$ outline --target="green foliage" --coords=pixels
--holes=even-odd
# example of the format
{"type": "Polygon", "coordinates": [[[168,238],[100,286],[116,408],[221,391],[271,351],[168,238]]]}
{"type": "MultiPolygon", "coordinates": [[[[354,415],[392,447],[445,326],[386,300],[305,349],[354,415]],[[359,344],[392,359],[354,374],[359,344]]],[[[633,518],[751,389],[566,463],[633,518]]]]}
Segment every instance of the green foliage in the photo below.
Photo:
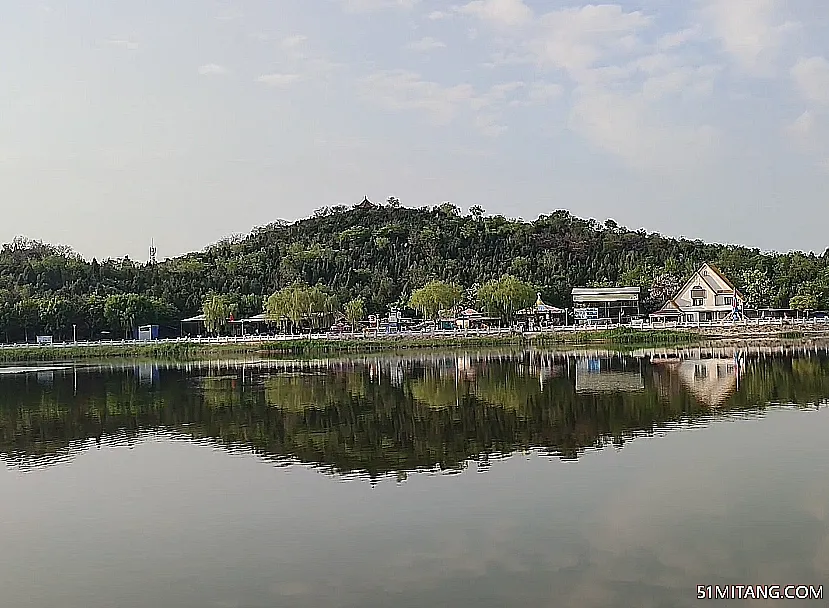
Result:
{"type": "MultiPolygon", "coordinates": [[[[554,211],[528,223],[485,214],[476,206],[466,216],[449,203],[430,208],[405,208],[394,197],[387,205],[324,208],[310,218],[292,223],[278,222],[256,229],[246,236],[225,239],[201,251],[154,264],[138,263],[128,258],[86,261],[68,248],[20,238],[0,248],[0,340],[23,341],[43,331],[68,336],[76,323],[79,339],[99,336],[103,330],[125,334],[152,318],[175,320],[202,312],[205,300],[217,293],[237,306],[240,315],[257,314],[268,296],[294,284],[324,285],[327,293],[342,302],[363,297],[366,314],[383,314],[392,303],[408,305],[415,289],[436,281],[471,288],[510,274],[541,291],[546,302],[568,308],[571,287],[591,285],[638,285],[643,288],[645,313],[660,307],[699,265],[706,261],[715,262],[746,296],[750,306],[788,307],[793,296],[815,297],[818,309],[829,308],[829,255],[765,253],[744,247],[714,245],[626,229],[611,221],[604,224],[577,218],[564,211],[554,211]],[[127,299],[109,301],[113,295],[127,299]]],[[[451,297],[439,304],[420,302],[420,310],[434,318],[441,309],[453,306],[451,297]]],[[[294,314],[295,324],[307,323],[306,316],[294,314]]],[[[474,304],[466,294],[459,301],[474,304]]]]}
{"type": "Polygon", "coordinates": [[[520,334],[504,334],[493,336],[467,337],[462,335],[449,337],[382,337],[370,339],[320,339],[310,340],[304,337],[272,342],[209,344],[170,342],[150,342],[126,345],[112,345],[105,342],[80,348],[46,347],[25,347],[0,349],[0,361],[47,361],[73,359],[92,359],[142,357],[184,359],[244,353],[314,357],[338,353],[362,353],[460,347],[473,348],[504,346],[537,346],[569,344],[604,344],[612,346],[639,346],[689,343],[700,340],[700,335],[693,332],[669,331],[643,331],[628,329],[599,331],[548,333],[540,336],[526,337],[520,334]]]}
{"type": "Polygon", "coordinates": [[[284,288],[270,295],[265,302],[265,310],[268,318],[274,322],[279,323],[287,320],[292,324],[292,328],[300,327],[303,322],[307,323],[310,332],[313,328],[320,328],[331,321],[335,313],[340,309],[337,298],[327,290],[318,286],[310,287],[300,284],[295,284],[284,288]]]}
{"type": "Polygon", "coordinates": [[[358,297],[347,302],[344,307],[344,312],[347,322],[351,324],[353,330],[357,324],[365,317],[365,303],[363,297],[358,297]]]}
{"type": "Polygon", "coordinates": [[[464,294],[462,289],[456,285],[446,283],[442,281],[431,281],[423,287],[414,291],[409,301],[410,307],[417,311],[425,317],[431,319],[437,319],[442,311],[449,310],[462,301],[464,294]]]}
{"type": "Polygon", "coordinates": [[[232,305],[227,298],[219,295],[212,295],[203,303],[204,324],[208,332],[217,334],[226,327],[231,315],[235,312],[232,305]]]}
{"type": "MultiPolygon", "coordinates": [[[[341,361],[335,371],[321,366],[319,374],[296,376],[275,375],[240,386],[235,372],[202,369],[195,374],[173,366],[160,366],[158,384],[143,387],[125,370],[77,375],[55,374],[53,386],[41,387],[21,376],[4,380],[4,399],[0,404],[0,455],[7,466],[35,466],[64,461],[67,456],[89,448],[101,437],[137,438],[150,429],[204,440],[237,451],[242,447],[276,462],[301,462],[330,471],[376,475],[427,468],[462,469],[474,458],[485,464],[490,457],[536,448],[565,459],[577,458],[586,450],[613,444],[621,448],[625,441],[680,423],[709,420],[713,410],[681,386],[665,367],[645,367],[641,392],[580,394],[567,374],[568,360],[554,360],[548,370],[560,370],[540,384],[537,364],[528,353],[510,356],[503,352],[499,357],[472,359],[473,378],[459,378],[455,369],[414,357],[402,360],[407,382],[393,383],[390,372],[374,373],[375,363],[341,361]]],[[[764,357],[754,360],[742,378],[740,388],[717,407],[723,414],[761,413],[768,403],[794,404],[812,410],[829,392],[829,360],[823,355],[800,358],[764,357]]]]}
{"type": "Polygon", "coordinates": [[[791,298],[790,303],[791,308],[803,311],[816,309],[818,305],[817,297],[811,294],[797,294],[791,298]]]}
{"type": "Polygon", "coordinates": [[[533,286],[523,282],[511,275],[503,275],[501,278],[487,282],[478,289],[478,298],[491,315],[497,315],[509,323],[514,321],[516,312],[530,306],[536,298],[536,292],[533,286]]]}

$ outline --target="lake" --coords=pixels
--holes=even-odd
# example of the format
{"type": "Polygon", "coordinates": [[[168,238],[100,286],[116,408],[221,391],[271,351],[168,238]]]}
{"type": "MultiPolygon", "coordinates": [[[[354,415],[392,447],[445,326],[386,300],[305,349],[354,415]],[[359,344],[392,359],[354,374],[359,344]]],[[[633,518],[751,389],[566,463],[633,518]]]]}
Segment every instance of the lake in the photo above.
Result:
{"type": "MultiPolygon", "coordinates": [[[[341,358],[315,362],[254,360],[194,363],[114,362],[0,368],[0,603],[11,608],[242,608],[519,607],[694,606],[699,585],[823,585],[829,575],[829,354],[815,347],[773,347],[743,351],[689,348],[673,353],[475,351],[341,358]]],[[[781,602],[768,600],[720,603],[763,606],[781,602]]],[[[795,602],[825,607],[827,599],[795,602]]]]}

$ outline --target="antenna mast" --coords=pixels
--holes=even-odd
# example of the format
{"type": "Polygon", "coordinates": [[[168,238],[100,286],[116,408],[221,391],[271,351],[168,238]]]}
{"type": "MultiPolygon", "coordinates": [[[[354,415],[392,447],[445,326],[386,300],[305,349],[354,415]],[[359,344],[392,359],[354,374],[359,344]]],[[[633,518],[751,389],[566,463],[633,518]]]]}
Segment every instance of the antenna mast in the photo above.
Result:
{"type": "Polygon", "coordinates": [[[149,262],[152,266],[156,264],[156,259],[157,249],[154,244],[154,240],[151,240],[151,244],[149,250],[149,262]]]}

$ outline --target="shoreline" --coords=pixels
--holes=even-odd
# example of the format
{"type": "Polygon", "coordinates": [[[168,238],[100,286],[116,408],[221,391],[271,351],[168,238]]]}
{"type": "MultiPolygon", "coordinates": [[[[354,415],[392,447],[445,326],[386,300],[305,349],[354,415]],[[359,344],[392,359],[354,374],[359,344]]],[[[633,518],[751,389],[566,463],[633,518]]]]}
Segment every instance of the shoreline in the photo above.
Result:
{"type": "Polygon", "coordinates": [[[600,345],[628,348],[655,346],[684,346],[703,343],[736,343],[820,339],[829,338],[829,328],[809,331],[801,328],[772,327],[736,327],[730,328],[646,329],[619,328],[603,330],[565,331],[530,334],[511,333],[469,336],[459,335],[395,336],[332,338],[317,338],[299,337],[279,340],[207,342],[181,341],[75,344],[45,346],[29,345],[3,346],[0,350],[0,363],[121,358],[193,359],[232,354],[313,357],[331,354],[355,354],[445,348],[516,346],[521,347],[589,346],[600,345]]]}

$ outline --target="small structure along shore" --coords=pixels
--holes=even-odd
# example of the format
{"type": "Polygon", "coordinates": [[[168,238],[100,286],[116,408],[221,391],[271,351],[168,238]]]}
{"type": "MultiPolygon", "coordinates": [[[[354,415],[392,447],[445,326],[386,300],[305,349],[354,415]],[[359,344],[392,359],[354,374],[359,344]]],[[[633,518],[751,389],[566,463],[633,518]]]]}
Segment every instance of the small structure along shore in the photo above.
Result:
{"type": "Polygon", "coordinates": [[[542,332],[520,332],[505,330],[488,332],[452,331],[423,334],[412,333],[391,335],[361,336],[323,334],[308,336],[197,338],[149,341],[55,343],[50,345],[12,345],[0,347],[0,362],[33,361],[69,361],[77,359],[97,359],[130,357],[143,358],[183,358],[221,356],[235,353],[266,355],[318,356],[333,353],[353,353],[418,349],[496,347],[500,346],[533,347],[597,344],[628,346],[687,344],[713,340],[770,341],[829,338],[829,326],[783,326],[775,325],[738,325],[723,327],[638,329],[621,327],[599,330],[564,330],[560,328],[542,332]]]}

